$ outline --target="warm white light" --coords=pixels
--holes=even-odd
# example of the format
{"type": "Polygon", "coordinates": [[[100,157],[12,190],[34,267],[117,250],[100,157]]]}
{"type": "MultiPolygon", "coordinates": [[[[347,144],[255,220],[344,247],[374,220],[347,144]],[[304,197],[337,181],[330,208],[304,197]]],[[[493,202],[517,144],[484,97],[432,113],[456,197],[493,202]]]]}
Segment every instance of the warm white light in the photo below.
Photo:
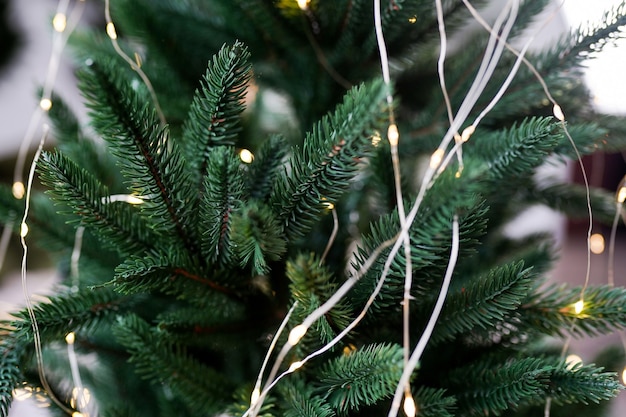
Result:
{"type": "Polygon", "coordinates": [[[445,154],[444,150],[440,148],[435,151],[432,155],[430,161],[430,166],[432,169],[436,169],[441,163],[445,154]]]}
{"type": "Polygon", "coordinates": [[[394,124],[389,125],[387,135],[389,142],[391,146],[396,146],[398,145],[399,137],[399,133],[397,125],[394,122],[394,124]]]}
{"type": "Polygon", "coordinates": [[[110,39],[115,40],[117,39],[117,35],[115,27],[113,23],[114,22],[109,22],[106,26],[106,32],[110,39]]]}
{"type": "Polygon", "coordinates": [[[377,147],[380,143],[382,139],[379,132],[377,131],[375,131],[372,137],[372,142],[371,142],[374,147],[377,147]]]}
{"type": "Polygon", "coordinates": [[[250,398],[251,405],[257,404],[256,403],[260,397],[260,390],[259,388],[255,388],[252,393],[251,396],[251,400],[250,398]]]}
{"type": "Polygon", "coordinates": [[[12,187],[12,192],[13,196],[17,199],[21,199],[24,197],[25,193],[25,187],[23,183],[21,182],[15,182],[12,187]]]}
{"type": "Polygon", "coordinates": [[[461,141],[463,142],[467,142],[471,136],[475,131],[475,126],[473,125],[469,125],[471,126],[466,127],[462,133],[461,136],[461,141]]]}
{"type": "Polygon", "coordinates": [[[48,98],[42,98],[40,101],[39,105],[41,109],[45,111],[49,111],[51,109],[52,105],[52,103],[50,99],[48,98]]]}
{"type": "Polygon", "coordinates": [[[72,417],[85,417],[82,413],[78,411],[74,411],[72,414],[72,417]]]}
{"type": "Polygon", "coordinates": [[[29,231],[28,225],[24,222],[21,223],[20,232],[20,236],[22,237],[26,237],[29,231]]]}
{"type": "Polygon", "coordinates": [[[288,370],[290,372],[292,372],[302,367],[303,363],[300,361],[296,361],[291,364],[288,370]]]}
{"type": "Polygon", "coordinates": [[[558,104],[555,104],[553,108],[553,113],[556,118],[560,121],[564,121],[565,119],[565,117],[561,108],[558,104]]]}
{"type": "Polygon", "coordinates": [[[625,366],[622,372],[622,381],[625,385],[626,383],[626,368],[625,366]]]}
{"type": "Polygon", "coordinates": [[[242,162],[249,164],[253,162],[254,158],[254,156],[252,152],[247,149],[243,149],[239,152],[239,156],[242,162]]]}
{"type": "Polygon", "coordinates": [[[32,396],[33,395],[32,390],[29,386],[24,388],[16,388],[14,389],[12,394],[14,399],[18,401],[22,401],[26,400],[32,396]]]}
{"type": "Polygon", "coordinates": [[[295,326],[291,331],[288,338],[288,343],[293,346],[295,346],[302,338],[306,333],[308,329],[304,325],[300,324],[300,325],[295,326]]]}
{"type": "Polygon", "coordinates": [[[589,240],[590,248],[591,252],[595,254],[601,254],[604,252],[605,248],[605,240],[602,234],[597,233],[592,235],[591,235],[589,240]]]}
{"type": "Polygon", "coordinates": [[[623,204],[626,199],[626,187],[621,187],[618,192],[617,195],[617,202],[621,204],[623,204]]]}
{"type": "Polygon", "coordinates": [[[566,357],[565,361],[568,369],[572,369],[573,368],[577,365],[583,362],[582,358],[579,356],[575,354],[571,354],[566,357]]]}
{"type": "Polygon", "coordinates": [[[308,6],[310,0],[297,0],[298,5],[300,9],[305,10],[309,7],[308,6]]]}
{"type": "Polygon", "coordinates": [[[416,404],[411,394],[409,392],[405,397],[403,405],[403,409],[407,417],[415,417],[417,412],[417,409],[416,404]]]}
{"type": "Polygon", "coordinates": [[[413,16],[408,19],[409,24],[410,23],[413,24],[417,22],[417,17],[415,16],[413,16]]]}
{"type": "Polygon", "coordinates": [[[66,335],[65,340],[68,345],[70,345],[74,344],[75,340],[75,333],[73,332],[71,332],[66,335]]]}
{"type": "Polygon", "coordinates": [[[67,22],[65,14],[61,13],[57,13],[54,17],[52,22],[54,30],[58,32],[62,32],[65,30],[67,22]]]}
{"type": "Polygon", "coordinates": [[[574,313],[578,315],[581,314],[584,308],[584,302],[582,299],[573,304],[574,313]]]}
{"type": "Polygon", "coordinates": [[[323,203],[325,207],[329,210],[333,210],[335,207],[335,205],[331,202],[326,201],[326,202],[323,203]]]}
{"type": "MultiPolygon", "coordinates": [[[[133,195],[125,194],[115,194],[117,195],[112,195],[108,197],[108,202],[123,202],[134,205],[141,204],[145,201],[143,199],[133,195]]],[[[107,197],[103,197],[100,201],[104,204],[107,203],[107,197]]]]}

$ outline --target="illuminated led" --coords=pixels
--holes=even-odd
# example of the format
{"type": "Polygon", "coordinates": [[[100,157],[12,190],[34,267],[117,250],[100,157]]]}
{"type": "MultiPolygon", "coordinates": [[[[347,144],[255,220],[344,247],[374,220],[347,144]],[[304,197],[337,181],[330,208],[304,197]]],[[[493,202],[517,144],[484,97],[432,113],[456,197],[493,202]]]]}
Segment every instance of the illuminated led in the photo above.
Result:
{"type": "Polygon", "coordinates": [[[65,338],[66,343],[70,345],[74,344],[75,340],[75,333],[73,332],[71,332],[67,334],[65,338]]]}
{"type": "Polygon", "coordinates": [[[626,368],[625,366],[622,372],[622,381],[625,385],[626,383],[626,368]]]}
{"type": "Polygon", "coordinates": [[[461,136],[461,141],[465,143],[466,142],[468,141],[471,136],[475,131],[475,126],[473,125],[469,125],[471,126],[466,127],[462,133],[461,136]]]}
{"type": "Polygon", "coordinates": [[[49,111],[51,109],[52,105],[52,103],[50,99],[48,98],[42,98],[39,103],[40,108],[45,111],[49,111]]]}
{"type": "Polygon", "coordinates": [[[24,197],[25,193],[25,187],[23,183],[21,182],[15,182],[12,187],[12,192],[13,196],[17,199],[21,199],[24,197]]]}
{"type": "Polygon", "coordinates": [[[288,338],[288,343],[293,346],[295,346],[302,338],[306,333],[308,329],[303,325],[296,325],[291,331],[288,338]]]}
{"type": "Polygon", "coordinates": [[[410,23],[413,24],[417,22],[417,17],[415,16],[413,16],[408,19],[409,24],[410,23]]]}
{"type": "Polygon", "coordinates": [[[20,232],[20,236],[22,237],[26,237],[29,231],[28,225],[24,222],[21,223],[20,232]]]}
{"type": "Polygon", "coordinates": [[[572,369],[577,365],[583,362],[582,358],[579,356],[575,354],[571,354],[566,357],[565,361],[568,369],[572,369]]]}
{"type": "Polygon", "coordinates": [[[457,179],[461,177],[462,173],[461,170],[458,170],[455,174],[455,178],[457,178],[457,179]]]}
{"type": "Polygon", "coordinates": [[[335,207],[333,203],[327,201],[322,204],[329,210],[333,210],[335,207]]]}
{"type": "Polygon", "coordinates": [[[112,21],[106,24],[106,32],[110,39],[115,40],[117,39],[117,35],[115,27],[112,21]]]}
{"type": "Polygon", "coordinates": [[[52,22],[54,30],[58,32],[62,32],[65,30],[67,22],[65,14],[61,13],[57,13],[54,17],[52,22]]]}
{"type": "Polygon", "coordinates": [[[584,308],[584,302],[582,299],[573,304],[574,313],[578,315],[581,314],[584,308]]]}
{"type": "Polygon", "coordinates": [[[564,121],[565,119],[565,117],[561,108],[558,104],[555,104],[553,108],[553,113],[556,118],[560,121],[564,121]]]}
{"type": "MultiPolygon", "coordinates": [[[[108,202],[123,202],[134,205],[141,204],[145,201],[143,199],[133,195],[125,194],[115,194],[117,195],[112,195],[108,197],[108,202]]],[[[103,197],[100,201],[104,204],[107,203],[107,197],[103,197]]]]}
{"type": "Polygon", "coordinates": [[[309,7],[308,6],[310,0],[297,0],[298,5],[300,9],[305,10],[309,7]]]}
{"type": "Polygon", "coordinates": [[[403,404],[403,409],[407,417],[415,417],[417,412],[417,409],[416,404],[412,396],[409,392],[405,397],[403,404]]]}
{"type": "Polygon", "coordinates": [[[589,244],[591,252],[595,254],[601,254],[604,252],[605,248],[605,240],[602,234],[597,233],[592,235],[591,235],[589,240],[589,244]]]}
{"type": "Polygon", "coordinates": [[[356,346],[352,344],[349,344],[343,348],[343,354],[344,356],[348,356],[350,355],[357,350],[356,346]]]}
{"type": "Polygon", "coordinates": [[[302,367],[303,363],[300,361],[296,361],[291,364],[288,370],[290,372],[292,372],[302,367]]]}
{"type": "Polygon", "coordinates": [[[397,146],[398,144],[399,137],[399,133],[397,125],[394,123],[389,126],[387,134],[388,139],[391,146],[397,146]]]}
{"type": "Polygon", "coordinates": [[[247,149],[243,149],[239,152],[239,156],[241,160],[241,161],[247,164],[251,163],[254,159],[254,154],[253,156],[252,152],[247,149]]]}
{"type": "Polygon", "coordinates": [[[444,155],[444,150],[440,148],[435,151],[432,155],[430,161],[430,168],[435,169],[439,166],[443,159],[444,155]]]}
{"type": "Polygon", "coordinates": [[[377,131],[376,130],[372,137],[372,142],[371,142],[374,147],[377,147],[380,143],[382,139],[380,133],[377,131]]]}
{"type": "Polygon", "coordinates": [[[257,404],[256,403],[260,397],[260,390],[259,388],[255,388],[252,393],[251,396],[251,400],[250,398],[251,405],[257,404]]]}
{"type": "Polygon", "coordinates": [[[617,195],[617,202],[621,204],[623,204],[626,199],[626,187],[621,187],[618,192],[617,195]]]}

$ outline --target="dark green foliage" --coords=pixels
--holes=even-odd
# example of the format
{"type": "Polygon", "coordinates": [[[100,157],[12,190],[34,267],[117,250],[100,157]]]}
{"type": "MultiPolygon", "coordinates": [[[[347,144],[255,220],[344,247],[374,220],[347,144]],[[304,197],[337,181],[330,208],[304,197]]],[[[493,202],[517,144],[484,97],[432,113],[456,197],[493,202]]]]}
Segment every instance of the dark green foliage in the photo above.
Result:
{"type": "MultiPolygon", "coordinates": [[[[523,65],[506,94],[463,147],[463,170],[455,159],[429,183],[421,184],[425,167],[449,125],[436,74],[439,40],[433,0],[382,1],[382,23],[391,60],[392,87],[382,82],[370,0],[310,1],[303,12],[294,0],[119,0],[110,5],[124,51],[140,53],[164,114],[163,124],[148,90],[135,72],[118,57],[103,33],[79,34],[72,40],[81,61],[80,85],[90,110],[88,129],[56,95],[49,114],[58,148],[44,153],[37,170],[46,193],[34,193],[28,220],[31,240],[54,253],[62,279],[56,294],[34,307],[52,387],[63,401],[72,382],[64,349],[57,348],[67,332],[76,331],[79,354],[96,361],[82,372],[103,416],[126,417],[242,415],[248,410],[259,369],[274,336],[278,343],[261,378],[263,385],[290,331],[348,283],[354,284],[345,297],[316,320],[275,370],[279,374],[331,341],[360,316],[364,320],[341,341],[280,380],[265,399],[259,417],[385,416],[405,364],[402,346],[402,309],[406,262],[403,250],[387,259],[401,227],[387,132],[389,112],[388,93],[393,92],[395,116],[401,136],[399,153],[405,211],[416,215],[408,230],[412,271],[409,337],[413,349],[432,313],[453,248],[452,219],[459,218],[459,253],[444,307],[410,384],[421,417],[536,416],[550,397],[554,417],[572,415],[572,407],[610,399],[621,389],[612,372],[624,366],[622,353],[597,365],[568,367],[545,337],[603,335],[626,327],[626,289],[594,286],[585,289],[583,312],[573,310],[583,289],[543,285],[556,256],[552,238],[542,232],[514,239],[504,231],[521,210],[539,203],[580,219],[587,215],[586,190],[580,186],[536,179],[538,169],[548,161],[557,165],[576,156],[562,124],[550,116],[552,109],[534,75],[523,65]],[[77,277],[71,259],[78,226],[85,228],[77,277]],[[383,287],[367,312],[361,312],[379,281],[383,287]],[[290,308],[294,308],[281,336],[275,334],[290,308]],[[255,154],[251,164],[239,158],[242,148],[255,154]],[[118,200],[118,195],[140,197],[140,205],[118,200]],[[378,254],[362,277],[356,272],[378,254]]],[[[566,112],[566,126],[580,154],[626,149],[624,118],[594,114],[579,73],[585,57],[597,53],[607,41],[623,35],[623,5],[594,28],[566,36],[556,47],[529,56],[566,112]]],[[[37,389],[31,316],[24,309],[0,324],[0,416],[6,416],[13,388],[25,383],[37,389]]],[[[446,75],[454,111],[464,99],[482,58],[487,35],[479,30],[446,60],[446,75]]],[[[506,52],[468,120],[480,113],[507,76],[516,57],[506,52]]],[[[0,186],[0,219],[18,231],[25,204],[0,186]]],[[[614,194],[592,188],[591,199],[595,221],[611,223],[617,209],[614,194]]],[[[515,43],[548,1],[523,1],[510,40],[515,43]]],[[[445,0],[443,6],[449,36],[464,25],[469,15],[462,2],[445,0]]],[[[600,413],[602,405],[583,408],[600,413]]]]}

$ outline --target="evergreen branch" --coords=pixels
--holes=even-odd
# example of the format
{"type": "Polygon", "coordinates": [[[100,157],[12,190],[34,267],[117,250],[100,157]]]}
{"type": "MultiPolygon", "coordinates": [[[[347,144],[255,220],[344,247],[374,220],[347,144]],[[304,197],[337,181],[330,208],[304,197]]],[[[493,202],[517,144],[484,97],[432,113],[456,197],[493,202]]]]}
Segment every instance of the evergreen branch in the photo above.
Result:
{"type": "Polygon", "coordinates": [[[304,380],[298,379],[282,390],[281,394],[283,395],[285,404],[283,414],[284,417],[335,417],[336,414],[327,402],[319,396],[315,395],[312,387],[307,385],[304,380]]]}
{"type": "Polygon", "coordinates": [[[524,262],[517,262],[492,269],[485,275],[472,280],[466,287],[461,288],[459,292],[450,293],[431,341],[436,344],[451,339],[457,335],[477,327],[485,329],[494,327],[513,311],[517,309],[527,297],[535,277],[529,269],[524,269],[524,262]]]}
{"type": "Polygon", "coordinates": [[[180,345],[165,339],[146,322],[135,315],[129,315],[119,319],[118,323],[113,329],[115,337],[128,351],[131,355],[129,361],[134,364],[137,374],[155,384],[164,384],[195,414],[199,415],[217,413],[224,407],[224,399],[228,397],[230,384],[224,376],[213,369],[206,366],[195,359],[180,345]]]}
{"type": "Polygon", "coordinates": [[[284,160],[287,155],[287,144],[283,137],[278,135],[273,135],[262,144],[253,161],[250,165],[247,176],[246,187],[250,194],[250,198],[265,201],[271,194],[277,176],[280,175],[279,170],[284,166],[284,160]]]}
{"type": "Polygon", "coordinates": [[[246,47],[238,41],[232,47],[225,46],[214,56],[209,64],[200,86],[196,92],[189,111],[188,119],[183,127],[183,139],[187,149],[187,161],[190,167],[191,178],[197,179],[198,189],[202,184],[201,179],[207,175],[210,155],[213,147],[227,145],[234,145],[237,135],[241,129],[240,124],[240,114],[244,111],[243,101],[246,91],[246,87],[252,73],[251,66],[248,62],[250,55],[246,47]]]}
{"type": "Polygon", "coordinates": [[[355,351],[348,355],[343,355],[327,362],[321,368],[316,386],[316,392],[320,393],[330,405],[340,413],[344,413],[350,410],[356,410],[365,405],[370,405],[391,396],[402,373],[402,347],[395,345],[380,344],[378,345],[370,345],[355,351]]]}
{"type": "Polygon", "coordinates": [[[600,368],[594,365],[583,365],[579,363],[573,366],[562,361],[550,374],[550,383],[547,387],[547,394],[558,404],[571,404],[580,403],[587,404],[590,402],[597,403],[611,399],[618,395],[624,388],[618,381],[616,373],[610,372],[603,372],[603,368],[600,368]]]}
{"type": "Polygon", "coordinates": [[[203,231],[200,244],[203,253],[210,262],[222,265],[235,264],[231,260],[234,249],[231,243],[233,216],[242,207],[244,196],[244,186],[241,163],[231,147],[221,146],[213,149],[206,159],[206,173],[202,174],[204,191],[199,208],[199,228],[203,231]]]}
{"type": "Polygon", "coordinates": [[[278,261],[287,250],[286,240],[279,222],[270,208],[260,203],[252,202],[245,205],[233,216],[232,225],[232,244],[240,262],[241,267],[251,266],[252,275],[262,275],[268,273],[270,269],[268,261],[278,261]]]}
{"type": "Polygon", "coordinates": [[[20,357],[23,351],[19,347],[21,343],[15,337],[3,335],[0,341],[0,417],[8,417],[9,413],[9,409],[13,400],[13,390],[18,387],[23,380],[23,377],[20,371],[20,357]]]}
{"type": "Polygon", "coordinates": [[[92,175],[59,152],[53,153],[44,153],[40,161],[40,177],[43,184],[51,188],[50,192],[55,200],[65,203],[71,207],[81,223],[89,226],[96,234],[100,236],[103,242],[124,256],[139,250],[150,252],[154,250],[151,237],[147,226],[134,208],[127,204],[113,204],[109,199],[108,189],[100,184],[92,175]]]}
{"type": "Polygon", "coordinates": [[[413,395],[418,408],[420,417],[453,417],[454,410],[456,407],[456,400],[454,397],[446,395],[446,391],[442,389],[436,389],[422,386],[413,395]]]}
{"type": "Polygon", "coordinates": [[[567,332],[577,336],[606,334],[626,327],[626,316],[623,307],[626,302],[626,289],[621,287],[598,286],[588,287],[584,293],[584,307],[582,313],[576,314],[574,304],[581,299],[581,287],[568,288],[564,286],[553,286],[530,298],[520,309],[520,321],[519,326],[524,330],[534,329],[548,335],[563,335],[567,332]]]}
{"type": "Polygon", "coordinates": [[[175,233],[189,253],[198,255],[199,251],[190,231],[191,227],[185,222],[187,211],[185,202],[191,200],[192,194],[184,167],[184,161],[175,144],[168,140],[167,130],[159,127],[155,112],[143,103],[129,86],[124,86],[115,74],[115,70],[109,65],[92,64],[89,69],[78,73],[92,112],[94,126],[109,144],[112,152],[119,157],[125,176],[136,194],[151,199],[142,204],[141,209],[152,217],[155,228],[164,234],[175,233]]]}
{"type": "Polygon", "coordinates": [[[302,151],[297,149],[289,164],[291,172],[284,172],[273,191],[270,201],[275,209],[289,239],[300,237],[307,233],[324,210],[322,198],[334,204],[347,189],[351,180],[357,175],[364,159],[372,153],[371,136],[376,128],[380,128],[386,94],[386,86],[379,80],[372,83],[354,88],[348,93],[332,115],[324,117],[306,137],[302,151]]]}

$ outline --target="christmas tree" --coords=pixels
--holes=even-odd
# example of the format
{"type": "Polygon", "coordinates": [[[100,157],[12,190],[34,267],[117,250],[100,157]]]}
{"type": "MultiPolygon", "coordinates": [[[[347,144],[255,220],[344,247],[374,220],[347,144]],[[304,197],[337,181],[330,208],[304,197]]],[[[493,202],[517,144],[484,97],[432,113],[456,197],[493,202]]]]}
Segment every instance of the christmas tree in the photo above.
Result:
{"type": "Polygon", "coordinates": [[[531,54],[526,50],[525,31],[549,1],[508,2],[491,26],[474,31],[464,46],[444,57],[445,38],[476,17],[468,1],[394,0],[276,1],[256,0],[116,0],[112,5],[105,30],[77,34],[72,40],[80,64],[78,79],[90,112],[90,126],[82,125],[58,95],[46,106],[57,148],[41,153],[36,170],[46,192],[23,196],[8,185],[1,189],[0,218],[31,244],[46,248],[55,257],[63,278],[54,295],[2,323],[0,350],[0,410],[7,415],[15,388],[44,393],[58,414],[114,416],[374,416],[401,413],[426,417],[568,415],[600,416],[621,387],[614,373],[597,365],[567,363],[561,347],[547,342],[548,337],[590,336],[621,330],[626,324],[626,289],[612,286],[558,287],[543,284],[557,254],[549,235],[534,234],[515,240],[502,231],[528,205],[544,204],[575,218],[586,218],[590,202],[595,220],[610,224],[626,196],[574,184],[538,182],[535,171],[547,161],[577,160],[580,155],[626,149],[626,120],[595,113],[580,75],[583,62],[623,32],[626,5],[608,12],[594,28],[572,32],[551,49],[531,54]]]}

